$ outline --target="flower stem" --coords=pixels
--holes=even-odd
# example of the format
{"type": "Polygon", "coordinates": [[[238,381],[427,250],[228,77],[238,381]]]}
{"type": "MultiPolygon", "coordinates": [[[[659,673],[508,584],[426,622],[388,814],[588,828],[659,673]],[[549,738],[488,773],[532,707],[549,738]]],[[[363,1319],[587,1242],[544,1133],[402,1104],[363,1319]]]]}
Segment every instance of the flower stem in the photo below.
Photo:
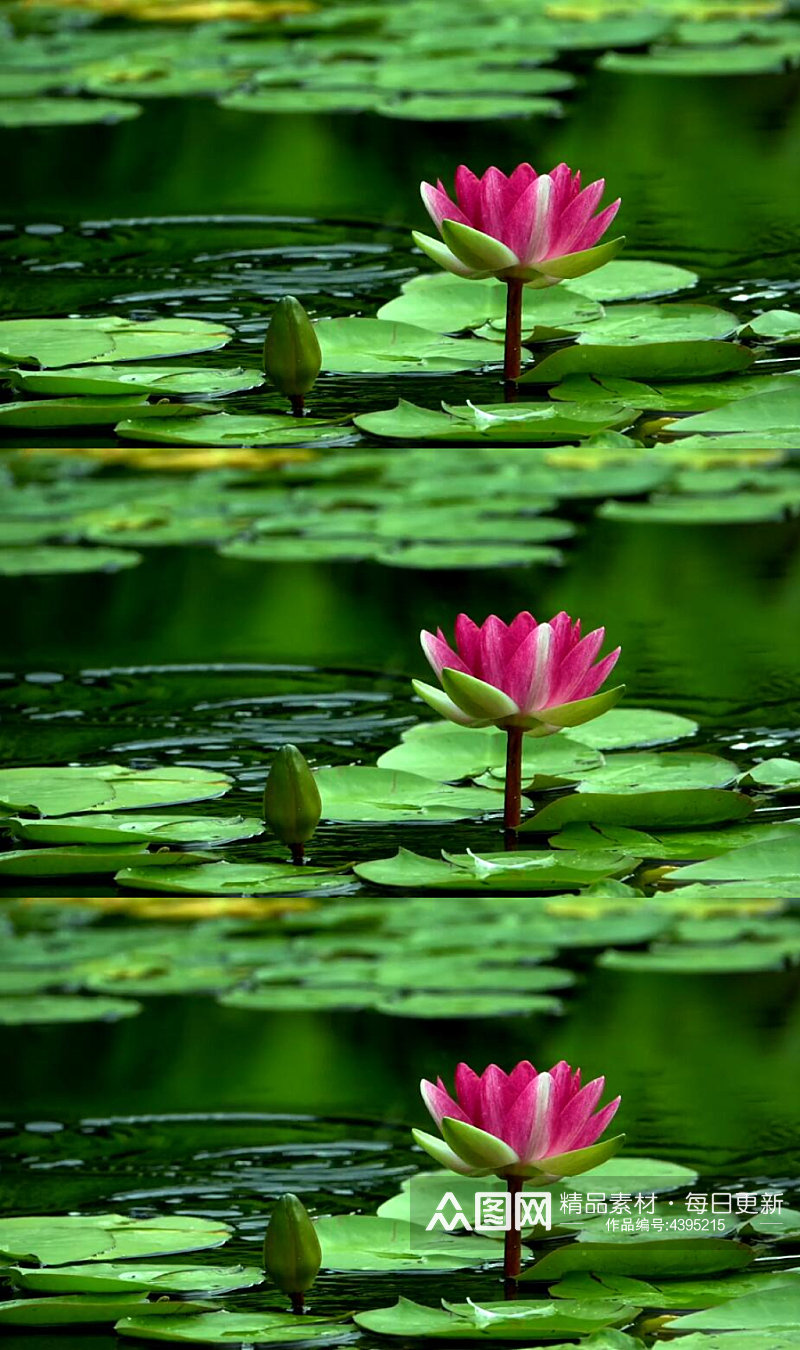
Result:
{"type": "Polygon", "coordinates": [[[504,1298],[514,1300],[517,1296],[517,1282],[521,1265],[521,1231],[516,1222],[515,1197],[523,1189],[523,1177],[507,1176],[507,1186],[511,1201],[510,1224],[505,1234],[504,1255],[504,1298]]]}
{"type": "Polygon", "coordinates": [[[514,850],[517,845],[517,831],[521,817],[521,783],[522,773],[523,731],[516,727],[507,727],[506,773],[504,803],[505,850],[514,850]]]}
{"type": "Polygon", "coordinates": [[[303,394],[295,394],[290,396],[291,415],[295,417],[303,417],[305,414],[305,402],[303,394]]]}
{"type": "Polygon", "coordinates": [[[304,1314],[306,1310],[305,1297],[304,1293],[297,1292],[290,1295],[291,1307],[292,1313],[299,1315],[304,1314]]]}
{"type": "Polygon", "coordinates": [[[521,332],[522,322],[523,282],[515,278],[511,278],[506,281],[507,287],[506,323],[504,356],[504,397],[507,402],[517,401],[517,383],[521,368],[521,332]]]}
{"type": "Polygon", "coordinates": [[[292,863],[299,866],[304,864],[306,860],[305,855],[305,846],[301,843],[295,843],[290,845],[290,851],[292,863]]]}

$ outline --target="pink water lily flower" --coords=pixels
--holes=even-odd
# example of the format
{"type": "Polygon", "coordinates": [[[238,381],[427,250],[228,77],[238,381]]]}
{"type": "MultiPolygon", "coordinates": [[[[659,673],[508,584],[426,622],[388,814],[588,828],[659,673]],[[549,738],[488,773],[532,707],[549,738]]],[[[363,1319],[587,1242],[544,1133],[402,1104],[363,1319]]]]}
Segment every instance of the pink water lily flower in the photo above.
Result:
{"type": "Polygon", "coordinates": [[[455,622],[455,647],[450,646],[441,630],[421,633],[422,649],[441,683],[440,689],[418,680],[411,681],[415,690],[437,713],[460,725],[475,727],[494,725],[508,729],[512,728],[542,736],[591,720],[613,706],[621,697],[624,686],[596,693],[618,661],[619,647],[597,662],[606,631],[601,627],[582,638],[580,620],[573,621],[563,610],[547,622],[538,623],[530,612],[523,611],[508,624],[492,614],[479,626],[463,612],[455,622]]]}
{"type": "Polygon", "coordinates": [[[493,1063],[480,1075],[462,1062],[455,1071],[455,1096],[450,1096],[440,1077],[435,1084],[423,1079],[420,1093],[443,1138],[413,1129],[414,1138],[441,1166],[464,1175],[479,1176],[493,1173],[507,1177],[536,1177],[543,1182],[589,1170],[617,1152],[624,1140],[622,1135],[597,1143],[619,1107],[620,1096],[597,1111],[606,1082],[602,1076],[581,1087],[581,1072],[562,1060],[548,1071],[538,1073],[531,1062],[521,1061],[507,1074],[493,1063]]]}
{"type": "Polygon", "coordinates": [[[595,215],[605,188],[604,178],[581,188],[581,175],[562,162],[548,173],[538,174],[530,164],[522,163],[508,176],[492,166],[479,178],[463,164],[456,170],[454,199],[448,193],[441,182],[420,184],[423,202],[441,235],[441,240],[413,231],[414,242],[438,265],[459,276],[476,279],[492,276],[542,287],[589,272],[609,261],[622,247],[623,237],[597,245],[619,210],[620,198],[595,215]]]}

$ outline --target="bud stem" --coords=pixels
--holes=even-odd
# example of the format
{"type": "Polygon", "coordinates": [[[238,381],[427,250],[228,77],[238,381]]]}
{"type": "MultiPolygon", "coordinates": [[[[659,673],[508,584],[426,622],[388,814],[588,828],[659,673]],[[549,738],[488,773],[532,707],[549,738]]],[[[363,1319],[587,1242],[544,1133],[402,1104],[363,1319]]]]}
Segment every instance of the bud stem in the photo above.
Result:
{"type": "Polygon", "coordinates": [[[304,395],[300,394],[290,395],[291,414],[295,417],[303,417],[305,414],[305,402],[304,395]]]}
{"type": "Polygon", "coordinates": [[[523,1189],[523,1177],[507,1176],[507,1187],[511,1200],[510,1224],[505,1233],[504,1252],[504,1297],[508,1300],[517,1298],[517,1281],[521,1266],[521,1231],[516,1221],[516,1211],[515,1197],[523,1189]]]}
{"type": "Polygon", "coordinates": [[[304,864],[306,860],[305,853],[305,847],[303,843],[296,843],[290,845],[291,860],[293,864],[300,866],[304,864]]]}
{"type": "Polygon", "coordinates": [[[521,818],[521,785],[522,773],[523,731],[517,727],[507,727],[506,773],[504,803],[505,850],[514,850],[517,846],[517,831],[521,818]]]}
{"type": "Polygon", "coordinates": [[[506,323],[504,356],[504,398],[506,402],[517,401],[517,382],[521,369],[521,341],[523,288],[524,284],[520,279],[512,278],[506,281],[507,289],[506,323]]]}
{"type": "Polygon", "coordinates": [[[305,1296],[303,1292],[297,1292],[290,1295],[291,1307],[292,1312],[297,1315],[301,1315],[305,1313],[306,1309],[305,1296]]]}

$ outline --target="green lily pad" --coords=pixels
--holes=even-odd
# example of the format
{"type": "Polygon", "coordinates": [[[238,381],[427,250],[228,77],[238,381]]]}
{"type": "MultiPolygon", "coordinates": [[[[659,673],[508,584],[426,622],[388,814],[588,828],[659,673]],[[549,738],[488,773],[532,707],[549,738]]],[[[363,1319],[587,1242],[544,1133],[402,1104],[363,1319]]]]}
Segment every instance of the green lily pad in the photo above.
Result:
{"type": "Polygon", "coordinates": [[[488,1017],[522,1017],[537,1014],[558,1014],[564,1010],[561,1000],[553,996],[514,990],[497,993],[487,993],[434,991],[399,993],[377,1000],[374,1005],[376,1011],[387,1015],[436,1020],[484,1019],[488,1017]]]}
{"type": "Polygon", "coordinates": [[[422,122],[457,121],[522,118],[536,116],[559,116],[563,106],[558,100],[531,96],[497,95],[493,97],[487,94],[453,96],[421,94],[402,99],[387,100],[378,104],[375,110],[384,116],[399,117],[422,122]]]}
{"type": "Polygon", "coordinates": [[[208,854],[170,851],[165,849],[149,853],[147,843],[131,844],[92,844],[6,851],[0,853],[0,877],[49,877],[112,874],[121,867],[132,866],[140,868],[193,865],[208,859],[208,854]]]}
{"type": "Polygon", "coordinates": [[[119,886],[152,891],[209,896],[220,895],[248,896],[253,895],[286,895],[338,891],[348,886],[340,868],[306,866],[302,867],[281,863],[237,863],[221,861],[184,868],[167,866],[152,870],[129,866],[117,873],[115,879],[119,886]]]}
{"type": "Polygon", "coordinates": [[[441,1308],[426,1307],[401,1297],[394,1306],[355,1313],[354,1320],[360,1328],[377,1334],[410,1338],[483,1339],[523,1341],[546,1339],[551,1340],[567,1335],[583,1335],[609,1327],[626,1325],[637,1313],[635,1306],[611,1300],[601,1305],[596,1301],[558,1300],[517,1300],[512,1304],[499,1302],[446,1304],[441,1308]]]}
{"type": "Polygon", "coordinates": [[[552,851],[502,853],[447,855],[441,859],[426,858],[401,848],[395,856],[356,864],[354,870],[357,876],[380,886],[420,889],[481,890],[544,891],[586,885],[614,876],[623,876],[635,866],[637,860],[629,855],[610,852],[582,854],[552,851]]]}
{"type": "Polygon", "coordinates": [[[142,360],[211,350],[226,345],[232,331],[218,324],[200,320],[164,319],[145,321],[128,320],[116,315],[99,318],[34,319],[0,320],[0,355],[9,362],[47,367],[72,366],[85,363],[142,360]]]}
{"type": "Polygon", "coordinates": [[[748,786],[755,786],[763,790],[780,794],[784,793],[792,795],[800,792],[800,761],[781,757],[764,760],[746,773],[741,781],[748,786]]]}
{"type": "Polygon", "coordinates": [[[697,274],[691,270],[667,263],[626,259],[615,259],[596,271],[570,281],[570,289],[593,299],[604,302],[638,299],[648,299],[694,287],[698,280],[697,274]]]}
{"type": "Polygon", "coordinates": [[[800,1277],[796,1276],[776,1288],[749,1293],[721,1304],[713,1308],[690,1313],[671,1322],[671,1329],[685,1331],[706,1331],[723,1332],[745,1330],[763,1331],[767,1329],[798,1331],[800,1327],[800,1277]]]}
{"type": "MultiPolygon", "coordinates": [[[[31,1025],[82,1022],[113,1021],[138,1014],[141,1010],[141,1005],[133,1000],[108,997],[85,997],[77,995],[24,995],[0,996],[0,1025],[31,1025]]],[[[11,1253],[16,1258],[24,1253],[11,1253]]]]}
{"type": "Polygon", "coordinates": [[[582,344],[616,345],[622,343],[642,343],[646,344],[703,340],[726,337],[738,327],[735,314],[708,305],[689,303],[672,302],[663,304],[647,303],[616,305],[588,327],[577,340],[582,344]]]}
{"type": "Polygon", "coordinates": [[[343,373],[399,373],[417,371],[457,371],[476,368],[498,362],[497,348],[478,339],[457,339],[435,335],[430,330],[405,323],[376,318],[345,317],[318,321],[314,328],[321,345],[323,369],[343,373]]]}
{"type": "Polygon", "coordinates": [[[609,969],[701,975],[708,974],[725,974],[777,970],[784,969],[792,951],[796,959],[800,959],[800,945],[777,940],[771,941],[731,943],[718,946],[693,944],[656,945],[646,952],[608,950],[598,958],[598,964],[609,969]]]}
{"type": "MultiPolygon", "coordinates": [[[[743,371],[753,364],[754,354],[740,345],[709,338],[705,340],[660,341],[613,344],[577,343],[546,356],[520,377],[520,383],[546,384],[559,382],[570,375],[618,376],[647,381],[674,379],[703,378],[743,371]]],[[[701,430],[698,425],[685,430],[701,430]]]]}
{"type": "Polygon", "coordinates": [[[69,1264],[79,1261],[108,1261],[203,1250],[222,1245],[230,1237],[231,1229],[220,1221],[178,1215],[141,1219],[113,1213],[87,1215],[32,1216],[0,1218],[0,1253],[7,1261],[50,1265],[69,1264]]]}
{"type": "Polygon", "coordinates": [[[691,864],[681,869],[679,879],[687,882],[724,882],[728,881],[763,882],[795,882],[800,874],[800,834],[791,834],[747,845],[718,857],[691,864]]]}
{"type": "MultiPolygon", "coordinates": [[[[30,819],[10,817],[4,822],[16,838],[51,844],[69,843],[92,844],[129,843],[132,838],[147,843],[220,845],[256,837],[264,831],[263,822],[256,818],[232,817],[211,817],[180,814],[149,815],[142,813],[132,815],[95,812],[89,815],[63,816],[56,819],[30,819]]],[[[4,855],[0,854],[0,865],[4,855]]]]}
{"type": "Polygon", "coordinates": [[[218,772],[177,766],[144,770],[136,770],[113,765],[0,769],[0,807],[11,813],[26,813],[42,815],[71,815],[77,812],[123,810],[204,800],[224,795],[232,780],[218,772]]]}
{"type": "MultiPolygon", "coordinates": [[[[30,1290],[36,1293],[88,1293],[101,1294],[124,1293],[133,1287],[156,1293],[181,1293],[223,1294],[260,1285],[265,1279],[263,1271],[259,1267],[190,1265],[166,1262],[153,1265],[138,1261],[133,1264],[122,1262],[100,1262],[44,1268],[7,1267],[4,1273],[15,1287],[30,1290]]],[[[168,1304],[169,1309],[170,1313],[176,1311],[174,1304],[168,1304]]]]}
{"type": "Polygon", "coordinates": [[[634,789],[621,792],[579,791],[547,803],[519,828],[523,831],[547,833],[573,823],[633,827],[641,829],[666,829],[716,824],[743,819],[754,811],[754,802],[742,794],[712,788],[649,790],[634,789]]]}
{"type": "Polygon", "coordinates": [[[706,788],[720,788],[732,783],[738,777],[738,768],[734,763],[714,755],[692,751],[670,750],[662,751],[652,750],[633,753],[617,753],[608,756],[604,764],[588,773],[579,786],[579,792],[592,793],[633,793],[706,788]]]}
{"type": "Polygon", "coordinates": [[[738,400],[720,408],[692,415],[672,426],[671,430],[687,435],[698,433],[723,434],[743,432],[767,432],[794,433],[800,419],[800,380],[794,389],[769,389],[762,393],[738,400]]]}
{"type": "MultiPolygon", "coordinates": [[[[493,544],[477,540],[470,544],[426,543],[402,545],[387,549],[378,549],[374,555],[375,561],[383,565],[432,571],[439,570],[470,570],[490,568],[528,567],[534,565],[558,565],[564,558],[559,549],[537,544],[527,545],[513,542],[493,544]]],[[[498,519],[496,527],[500,533],[505,522],[498,519]]]]}
{"type": "Polygon", "coordinates": [[[353,765],[319,770],[316,776],[322,799],[323,818],[342,821],[457,820],[496,812],[500,809],[497,794],[487,789],[472,787],[461,788],[440,784],[434,785],[428,777],[391,768],[353,765]]]}
{"type": "Polygon", "coordinates": [[[602,56],[598,63],[601,70],[649,76],[739,76],[779,72],[785,68],[789,58],[789,50],[779,42],[772,43],[744,43],[732,46],[674,47],[656,47],[646,54],[609,51],[602,56]]]}
{"type": "Polygon", "coordinates": [[[156,415],[159,419],[197,415],[198,406],[184,403],[168,403],[163,400],[157,404],[148,403],[146,394],[136,397],[110,397],[94,398],[84,397],[29,400],[0,404],[0,428],[41,430],[77,426],[111,426],[125,417],[145,418],[156,415]]]}
{"type": "Polygon", "coordinates": [[[548,1282],[569,1273],[582,1271],[600,1274],[618,1274],[636,1277],[674,1277],[709,1274],[738,1270],[754,1260],[754,1251],[743,1244],[716,1237],[687,1238],[681,1237],[643,1241],[634,1234],[620,1236],[620,1241],[580,1241],[568,1244],[546,1254],[521,1275],[522,1280],[548,1282]]]}
{"type": "Polygon", "coordinates": [[[35,1327],[100,1324],[113,1324],[119,1317],[132,1316],[146,1318],[168,1314],[185,1316],[210,1306],[202,1303],[179,1303],[167,1300],[149,1301],[147,1293],[79,1294],[75,1295],[17,1299],[0,1301],[0,1325],[35,1327]]]}
{"type": "Polygon", "coordinates": [[[442,413],[422,408],[401,399],[395,409],[357,415],[353,420],[359,429],[380,437],[416,440],[452,440],[461,443],[483,442],[489,439],[500,439],[509,444],[579,439],[608,428],[628,426],[635,416],[637,410],[614,404],[591,405],[538,403],[530,404],[518,403],[510,406],[506,404],[449,406],[442,413]]]}
{"type": "Polygon", "coordinates": [[[597,510],[600,518],[638,523],[669,524],[702,526],[758,523],[787,519],[790,512],[800,510],[800,495],[778,491],[750,491],[718,496],[657,496],[646,502],[607,501],[597,510]]]}
{"type": "MultiPolygon", "coordinates": [[[[378,316],[382,320],[413,325],[440,333],[454,333],[469,329],[477,329],[493,320],[504,321],[507,288],[503,282],[492,279],[467,280],[443,272],[419,274],[403,284],[401,294],[379,308],[378,316]]],[[[603,313],[600,305],[564,285],[536,292],[529,290],[523,291],[523,329],[527,333],[534,329],[543,328],[564,332],[580,331],[583,326],[603,313]]]]}
{"type": "Polygon", "coordinates": [[[571,730],[571,738],[603,751],[656,746],[695,735],[699,724],[687,717],[654,709],[640,708],[615,708],[595,719],[571,730]]]}
{"type": "Polygon", "coordinates": [[[745,1230],[747,1233],[781,1242],[793,1242],[800,1238],[800,1210],[787,1207],[782,1207],[780,1211],[772,1214],[758,1214],[748,1218],[745,1230]]]}
{"type": "Polygon", "coordinates": [[[287,414],[238,414],[218,412],[177,419],[152,417],[127,419],[117,424],[114,431],[123,440],[202,447],[283,448],[321,443],[336,443],[351,436],[352,432],[342,424],[342,419],[295,418],[287,414]]]}
{"type": "Polygon", "coordinates": [[[186,1317],[177,1315],[157,1318],[124,1317],[115,1324],[117,1335],[149,1340],[179,1341],[200,1344],[234,1344],[255,1345],[298,1341],[337,1344],[353,1339],[338,1321],[312,1316],[299,1317],[289,1313],[263,1311],[235,1312],[222,1310],[186,1317]]]}
{"type": "Polygon", "coordinates": [[[550,1287],[549,1293],[555,1297],[590,1298],[624,1297],[653,1309],[679,1309],[683,1311],[711,1307],[735,1297],[762,1289],[776,1288],[787,1281],[787,1273],[759,1271],[745,1268],[742,1274],[733,1273],[719,1278],[658,1279],[645,1282],[622,1275],[575,1272],[566,1276],[550,1287]]]}
{"type": "MultiPolygon", "coordinates": [[[[0,575],[15,576],[53,575],[76,573],[106,572],[111,573],[138,565],[142,560],[141,554],[129,549],[71,546],[0,547],[0,575]]],[[[48,533],[54,532],[49,528],[48,533]]]]}
{"type": "Polygon", "coordinates": [[[800,312],[777,309],[766,311],[740,328],[741,336],[754,338],[779,345],[800,345],[800,312]]]}
{"type": "Polygon", "coordinates": [[[424,1269],[459,1269],[497,1261],[499,1254],[497,1243],[492,1239],[462,1232],[448,1234],[439,1229],[429,1232],[423,1226],[384,1217],[352,1214],[319,1219],[315,1224],[322,1249],[322,1266],[328,1269],[341,1270],[397,1271],[424,1269]]]}
{"type": "Polygon", "coordinates": [[[7,372],[12,384],[17,389],[44,395],[113,395],[133,389],[145,395],[217,397],[260,387],[264,382],[263,371],[238,367],[227,369],[172,366],[156,366],[148,363],[147,367],[104,365],[97,365],[89,368],[77,366],[42,372],[23,369],[7,372]]]}
{"type": "MultiPolygon", "coordinates": [[[[442,721],[419,723],[403,732],[401,743],[379,756],[378,767],[404,771],[442,782],[478,777],[490,769],[502,769],[505,762],[507,737],[502,730],[491,728],[466,728],[442,721]]],[[[561,782],[577,781],[589,770],[600,765],[602,760],[598,751],[582,744],[573,736],[560,735],[533,741],[529,738],[523,742],[523,773],[526,784],[534,779],[561,782]]]]}
{"type": "Polygon", "coordinates": [[[9,128],[96,124],[103,123],[111,124],[137,117],[142,111],[140,106],[133,102],[96,98],[57,98],[40,97],[36,98],[0,98],[0,126],[9,128]]]}
{"type": "Polygon", "coordinates": [[[718,1334],[699,1332],[681,1337],[681,1350],[800,1350],[800,1331],[771,1329],[764,1331],[753,1330],[739,1331],[729,1331],[718,1334]]]}

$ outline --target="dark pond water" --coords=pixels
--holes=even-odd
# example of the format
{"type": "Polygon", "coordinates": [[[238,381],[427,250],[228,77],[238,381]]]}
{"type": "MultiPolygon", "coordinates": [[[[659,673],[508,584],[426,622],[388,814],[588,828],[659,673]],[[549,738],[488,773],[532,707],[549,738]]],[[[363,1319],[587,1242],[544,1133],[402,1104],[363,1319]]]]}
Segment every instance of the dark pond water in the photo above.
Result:
{"type": "MultiPolygon", "coordinates": [[[[292,739],[317,763],[372,762],[416,715],[406,677],[423,672],[416,633],[455,614],[567,609],[613,629],[633,703],[684,712],[701,722],[700,746],[791,754],[800,712],[800,554],[796,526],[648,527],[581,519],[566,568],[430,574],[359,565],[254,565],[191,547],[148,551],[142,565],[119,575],[3,581],[0,746],[9,764],[114,760],[221,767],[237,775],[237,802],[254,807],[270,747],[292,739]]],[[[415,185],[459,162],[569,161],[608,179],[622,196],[631,254],[689,265],[702,272],[701,293],[759,303],[789,301],[800,284],[800,194],[796,170],[800,110],[797,76],[675,81],[588,74],[565,121],[425,126],[366,117],[257,117],[179,99],[148,106],[140,119],[114,127],[5,133],[4,311],[13,315],[115,312],[146,318],[166,314],[219,318],[236,326],[236,355],[256,359],[270,302],[289,289],[318,314],[372,313],[416,267],[406,229],[421,222],[415,185]]],[[[405,1125],[422,1121],[416,1083],[464,1058],[476,1064],[565,1058],[607,1075],[624,1098],[623,1123],[634,1151],[690,1162],[707,1175],[784,1183],[798,1174],[800,1007],[796,975],[658,976],[596,970],[574,954],[579,979],[566,1016],[425,1023],[364,1013],[252,1014],[194,996],[147,1001],[141,1016],[106,1025],[5,1029],[3,1041],[6,1130],[0,1196],[16,1212],[100,1207],[146,1214],[181,1211],[225,1217],[238,1226],[233,1256],[253,1259],[272,1195],[293,1188],[320,1212],[373,1208],[415,1163],[405,1125]]],[[[389,405],[398,393],[430,406],[465,386],[453,380],[329,380],[318,391],[324,409],[389,405]]],[[[409,830],[323,830],[319,847],[331,857],[387,853],[409,830]]],[[[344,1310],[365,1297],[363,1284],[343,1277],[319,1284],[318,1310],[344,1310]]],[[[466,827],[416,827],[411,846],[430,853],[465,840],[466,827]]],[[[495,1290],[491,1276],[448,1278],[448,1295],[495,1290]]],[[[394,1281],[375,1277],[366,1295],[376,1305],[394,1299],[394,1281]]],[[[420,1276],[410,1295],[434,1303],[442,1291],[420,1276]]],[[[59,1347],[84,1350],[85,1336],[64,1336],[59,1347]]],[[[234,1307],[270,1301],[261,1294],[237,1296],[234,1307]]],[[[469,835],[484,845],[495,836],[490,824],[469,835]]]]}

